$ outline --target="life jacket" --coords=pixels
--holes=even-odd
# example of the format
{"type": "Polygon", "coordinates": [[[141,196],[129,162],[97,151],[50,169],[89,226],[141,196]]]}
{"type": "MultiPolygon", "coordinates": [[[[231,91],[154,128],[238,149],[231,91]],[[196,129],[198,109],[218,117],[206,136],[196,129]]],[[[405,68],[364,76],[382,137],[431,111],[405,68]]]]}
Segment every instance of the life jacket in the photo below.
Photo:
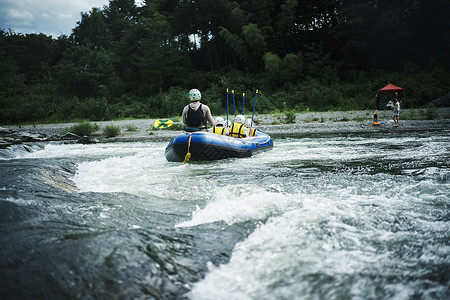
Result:
{"type": "Polygon", "coordinates": [[[225,135],[226,135],[225,127],[216,127],[216,126],[212,128],[212,132],[216,134],[225,135]]]}
{"type": "Polygon", "coordinates": [[[249,136],[256,136],[256,131],[258,131],[254,128],[250,128],[252,127],[248,128],[249,130],[249,136]]]}
{"type": "Polygon", "coordinates": [[[193,110],[190,105],[187,114],[186,121],[186,125],[190,126],[191,127],[206,128],[206,117],[204,116],[202,108],[202,104],[200,104],[200,105],[196,111],[193,110]]]}
{"type": "Polygon", "coordinates": [[[244,131],[244,124],[238,123],[233,123],[230,130],[229,136],[240,138],[242,138],[246,137],[246,135],[244,131]]]}

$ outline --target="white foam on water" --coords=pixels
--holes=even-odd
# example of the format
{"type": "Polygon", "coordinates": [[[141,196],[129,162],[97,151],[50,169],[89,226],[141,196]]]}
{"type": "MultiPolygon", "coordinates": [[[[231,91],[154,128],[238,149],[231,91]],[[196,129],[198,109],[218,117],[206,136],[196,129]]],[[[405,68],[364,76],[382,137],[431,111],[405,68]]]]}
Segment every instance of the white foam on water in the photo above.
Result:
{"type": "Polygon", "coordinates": [[[210,185],[198,184],[198,177],[204,168],[196,165],[167,162],[164,155],[165,142],[153,143],[124,143],[119,147],[126,148],[118,151],[112,144],[112,148],[93,148],[89,153],[102,153],[102,155],[97,155],[95,160],[90,160],[78,163],[76,175],[72,178],[80,192],[119,193],[126,193],[144,197],[155,196],[175,200],[186,200],[207,198],[213,190],[210,185]]]}
{"type": "Polygon", "coordinates": [[[328,224],[330,216],[326,211],[322,211],[323,206],[311,203],[300,210],[294,210],[273,218],[253,232],[246,240],[236,245],[229,263],[218,267],[211,266],[210,273],[201,281],[195,284],[189,295],[190,299],[263,299],[266,295],[270,294],[272,298],[292,299],[297,298],[301,295],[310,295],[307,281],[301,279],[312,274],[322,273],[339,274],[348,274],[359,270],[361,257],[367,262],[376,262],[376,255],[370,255],[371,249],[363,251],[357,237],[350,226],[343,226],[347,236],[345,239],[347,243],[354,243],[355,250],[342,250],[341,239],[336,237],[333,231],[340,229],[328,224]]]}
{"type": "Polygon", "coordinates": [[[359,141],[335,140],[329,141],[322,139],[304,139],[299,141],[298,139],[292,140],[288,139],[282,143],[276,145],[277,149],[278,150],[267,154],[266,160],[273,163],[280,162],[287,160],[292,160],[292,158],[296,158],[300,161],[326,161],[330,160],[334,161],[359,160],[370,158],[382,157],[384,154],[380,152],[359,151],[360,148],[367,147],[359,141]],[[281,151],[283,155],[279,155],[281,151]],[[348,144],[352,145],[350,148],[348,144]]]}
{"type": "MultiPolygon", "coordinates": [[[[303,195],[297,195],[293,198],[302,199],[304,206],[300,209],[294,209],[279,216],[272,217],[266,224],[261,225],[245,240],[236,245],[229,263],[216,267],[210,265],[210,271],[203,280],[195,284],[189,295],[190,299],[261,299],[268,294],[275,299],[279,297],[285,299],[291,299],[296,298],[308,289],[306,281],[298,280],[304,275],[314,273],[320,270],[325,271],[332,266],[334,272],[348,273],[358,269],[358,263],[352,258],[356,256],[362,256],[361,250],[353,251],[336,251],[342,247],[339,240],[332,231],[340,229],[328,223],[335,223],[340,210],[324,199],[303,195]]],[[[348,235],[348,243],[360,244],[354,235],[352,226],[341,225],[348,235]]],[[[372,261],[373,257],[365,255],[365,259],[372,261]]]]}
{"type": "MultiPolygon", "coordinates": [[[[349,286],[349,297],[376,297],[377,291],[372,287],[374,278],[368,279],[357,274],[384,274],[388,277],[399,272],[405,272],[417,262],[416,258],[407,256],[401,261],[397,248],[390,249],[388,245],[401,245],[404,241],[418,238],[429,239],[421,232],[441,232],[444,236],[450,221],[430,222],[424,220],[423,213],[424,201],[433,201],[420,198],[438,188],[429,183],[410,180],[397,184],[393,183],[388,189],[378,189],[367,181],[364,189],[357,188],[358,182],[351,183],[351,174],[333,179],[336,181],[323,186],[316,184],[308,194],[300,193],[286,196],[296,200],[295,205],[283,206],[279,214],[272,215],[266,223],[261,223],[259,227],[243,241],[236,244],[229,262],[219,266],[209,265],[209,272],[204,279],[195,284],[187,296],[191,299],[264,299],[269,295],[271,299],[308,299],[316,297],[324,297],[323,292],[329,290],[336,294],[327,295],[326,298],[341,298],[337,285],[349,286]],[[421,190],[422,194],[406,194],[409,189],[421,190]],[[347,279],[356,276],[350,284],[347,279]],[[408,206],[404,201],[408,198],[408,206]],[[330,282],[327,278],[334,278],[330,282]]],[[[410,297],[417,288],[413,282],[409,283],[400,282],[385,285],[385,292],[401,299],[410,297]]],[[[446,263],[448,247],[437,246],[424,247],[420,260],[446,263]]],[[[197,212],[187,224],[195,224],[218,215],[213,212],[215,203],[197,212]]],[[[230,206],[222,205],[222,210],[230,206]]],[[[384,180],[377,184],[383,184],[384,180]]],[[[407,244],[403,247],[411,247],[407,244]]]]}
{"type": "Polygon", "coordinates": [[[160,143],[145,143],[105,143],[85,145],[83,144],[62,144],[50,143],[46,145],[44,149],[28,153],[24,153],[17,157],[23,159],[48,158],[95,158],[99,157],[122,156],[145,152],[150,153],[164,154],[164,146],[160,143]]]}
{"type": "Polygon", "coordinates": [[[244,222],[250,220],[259,220],[264,219],[269,216],[275,214],[291,209],[299,206],[299,201],[291,195],[266,191],[264,188],[253,185],[246,185],[242,184],[223,187],[218,190],[216,196],[203,208],[197,206],[195,211],[192,212],[192,219],[176,225],[176,227],[189,227],[204,224],[222,221],[230,225],[235,223],[244,222]]]}
{"type": "MultiPolygon", "coordinates": [[[[116,192],[127,193],[140,196],[152,195],[164,197],[170,194],[174,196],[177,189],[182,189],[182,185],[178,185],[179,180],[176,179],[177,169],[186,167],[182,165],[171,166],[165,159],[163,154],[161,159],[155,159],[144,153],[139,153],[135,155],[122,157],[112,157],[95,161],[80,163],[73,180],[81,192],[89,192],[112,193],[116,192]]],[[[179,196],[183,197],[184,194],[180,192],[179,196]]]]}
{"type": "MultiPolygon", "coordinates": [[[[163,141],[148,142],[112,143],[87,145],[77,144],[49,144],[42,150],[24,154],[20,159],[51,159],[66,158],[77,163],[77,171],[72,179],[80,192],[94,192],[107,193],[120,192],[143,196],[150,195],[180,199],[186,199],[190,195],[185,191],[192,191],[194,198],[196,194],[194,179],[187,177],[192,167],[188,165],[170,163],[165,160],[164,151],[167,142],[163,141]]],[[[201,194],[203,190],[199,189],[197,193],[201,194]]]]}

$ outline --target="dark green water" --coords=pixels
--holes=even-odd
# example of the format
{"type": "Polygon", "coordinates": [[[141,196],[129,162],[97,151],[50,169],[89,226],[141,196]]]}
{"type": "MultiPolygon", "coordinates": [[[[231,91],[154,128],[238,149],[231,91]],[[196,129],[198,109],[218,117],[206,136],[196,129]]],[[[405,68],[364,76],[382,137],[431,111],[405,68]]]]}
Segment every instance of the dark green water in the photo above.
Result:
{"type": "Polygon", "coordinates": [[[274,139],[274,149],[249,158],[189,164],[169,163],[164,159],[164,149],[168,141],[82,145],[50,145],[29,153],[18,153],[15,158],[0,160],[0,299],[410,299],[450,299],[450,132],[442,132],[325,136],[302,138],[274,139]]]}

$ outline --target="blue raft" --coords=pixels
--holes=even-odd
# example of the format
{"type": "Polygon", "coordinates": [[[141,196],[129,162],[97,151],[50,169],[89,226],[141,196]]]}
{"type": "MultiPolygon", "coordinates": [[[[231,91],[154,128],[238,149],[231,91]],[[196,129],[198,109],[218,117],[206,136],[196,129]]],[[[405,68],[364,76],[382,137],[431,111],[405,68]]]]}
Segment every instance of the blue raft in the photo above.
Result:
{"type": "Polygon", "coordinates": [[[270,136],[258,129],[255,137],[237,138],[206,132],[186,132],[175,137],[167,146],[165,150],[165,156],[168,161],[173,162],[183,162],[188,152],[191,154],[189,161],[198,161],[217,160],[236,157],[237,158],[251,157],[253,153],[265,150],[270,150],[273,146],[273,142],[270,136]]]}

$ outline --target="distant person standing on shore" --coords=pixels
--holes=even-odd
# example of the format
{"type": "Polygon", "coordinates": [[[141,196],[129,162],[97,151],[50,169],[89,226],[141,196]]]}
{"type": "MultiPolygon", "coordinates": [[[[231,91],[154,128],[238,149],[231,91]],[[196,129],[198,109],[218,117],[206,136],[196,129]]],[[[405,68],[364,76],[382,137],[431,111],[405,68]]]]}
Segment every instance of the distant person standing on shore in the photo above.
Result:
{"type": "Polygon", "coordinates": [[[399,117],[400,107],[400,103],[397,97],[394,107],[393,118],[394,122],[394,126],[397,127],[399,126],[399,117]]]}
{"type": "Polygon", "coordinates": [[[377,109],[376,108],[373,112],[373,120],[374,124],[378,122],[378,113],[379,113],[377,109]]]}

